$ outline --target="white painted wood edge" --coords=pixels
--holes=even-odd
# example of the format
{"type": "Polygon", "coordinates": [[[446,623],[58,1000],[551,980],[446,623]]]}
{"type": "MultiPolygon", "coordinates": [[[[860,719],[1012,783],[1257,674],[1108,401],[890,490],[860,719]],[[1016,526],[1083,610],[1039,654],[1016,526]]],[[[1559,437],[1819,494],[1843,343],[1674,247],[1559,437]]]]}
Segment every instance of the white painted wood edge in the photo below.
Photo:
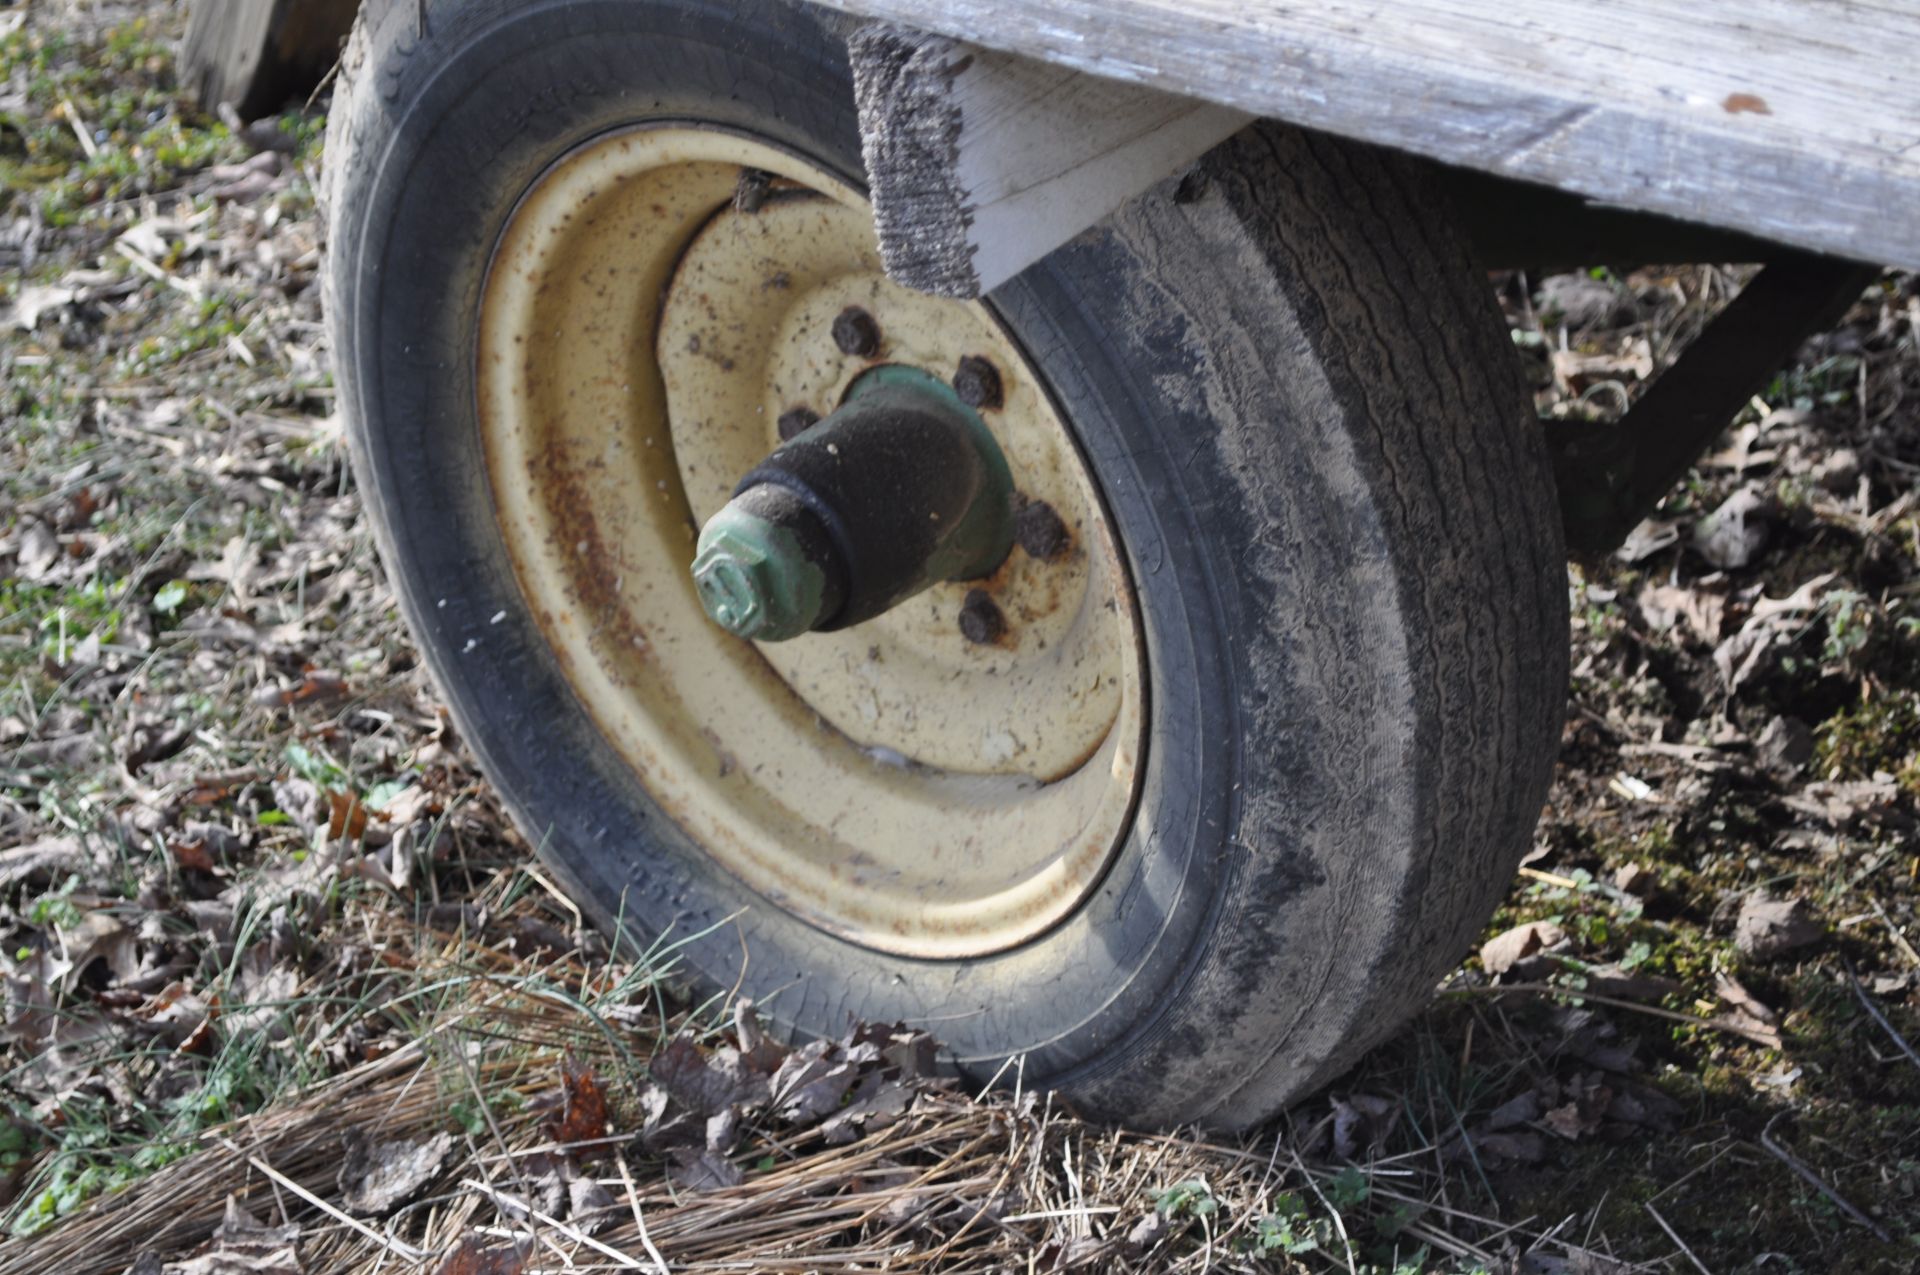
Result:
{"type": "Polygon", "coordinates": [[[985,294],[1092,226],[1153,183],[1174,175],[1250,122],[1246,113],[894,26],[877,23],[854,33],[849,41],[868,176],[882,251],[889,274],[907,286],[938,295],[969,298],[985,294]]]}
{"type": "Polygon", "coordinates": [[[1558,188],[1614,205],[1740,231],[1813,251],[1920,268],[1920,80],[1893,50],[1920,48],[1920,5],[1910,0],[1692,0],[1686,5],[1642,1],[1534,0],[1523,6],[1467,0],[1182,0],[822,0],[835,8],[1065,67],[1558,188]]]}

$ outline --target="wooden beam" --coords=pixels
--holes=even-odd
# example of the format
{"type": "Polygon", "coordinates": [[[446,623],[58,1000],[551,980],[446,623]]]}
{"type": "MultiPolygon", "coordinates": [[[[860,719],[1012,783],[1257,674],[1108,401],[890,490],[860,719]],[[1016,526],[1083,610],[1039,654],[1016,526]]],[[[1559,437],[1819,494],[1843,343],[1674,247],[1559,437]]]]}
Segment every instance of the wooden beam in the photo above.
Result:
{"type": "Polygon", "coordinates": [[[1176,173],[1249,122],[1245,113],[885,24],[857,31],[849,40],[869,180],[884,261],[896,281],[938,295],[972,298],[994,288],[1102,219],[1138,192],[1176,173]]]}
{"type": "Polygon", "coordinates": [[[1530,0],[1522,4],[1467,0],[952,0],[823,0],[834,8],[1053,63],[1062,67],[1425,154],[1440,160],[1557,187],[1622,206],[1734,229],[1821,252],[1920,268],[1920,81],[1902,53],[1920,48],[1920,4],[1905,0],[1530,0]]]}

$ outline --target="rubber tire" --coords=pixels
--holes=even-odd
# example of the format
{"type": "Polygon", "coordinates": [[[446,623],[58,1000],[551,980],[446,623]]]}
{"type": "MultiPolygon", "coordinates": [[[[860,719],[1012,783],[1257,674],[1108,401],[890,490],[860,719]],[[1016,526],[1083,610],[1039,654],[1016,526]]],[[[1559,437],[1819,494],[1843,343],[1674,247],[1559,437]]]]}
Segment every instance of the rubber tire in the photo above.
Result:
{"type": "Polygon", "coordinates": [[[860,149],[842,39],[816,11],[762,0],[437,0],[423,31],[409,1],[369,4],[350,47],[329,133],[330,331],[364,499],[406,614],[458,722],[539,852],[585,907],[647,940],[668,935],[685,970],[712,989],[741,988],[790,1034],[839,1034],[852,1018],[927,1024],[964,1074],[984,1078],[1021,1053],[1026,1084],[1060,1088],[1085,1111],[1142,1125],[1246,1126],[1330,1080],[1417,1009],[1476,934],[1518,862],[1541,807],[1564,712],[1567,636],[1564,560],[1549,463],[1497,311],[1420,168],[1388,153],[1266,124],[1212,154],[1195,178],[1153,191],[997,293],[992,301],[1052,383],[1121,530],[1149,636],[1151,731],[1138,816],[1103,884],[1069,921],[1020,949],[968,962],[918,962],[857,947],[793,919],[720,870],[666,818],[586,717],[528,616],[497,531],[475,427],[472,374],[476,302],[489,254],[515,201],[555,158],[604,130],[656,117],[749,129],[858,181],[860,149]]]}

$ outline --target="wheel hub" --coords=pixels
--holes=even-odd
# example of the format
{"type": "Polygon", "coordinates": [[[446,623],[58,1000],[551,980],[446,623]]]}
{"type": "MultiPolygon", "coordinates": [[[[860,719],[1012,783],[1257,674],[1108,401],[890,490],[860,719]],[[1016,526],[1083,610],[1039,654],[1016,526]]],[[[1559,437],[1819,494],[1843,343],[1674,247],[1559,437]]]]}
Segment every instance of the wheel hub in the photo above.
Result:
{"type": "Polygon", "coordinates": [[[916,368],[878,366],[855,382],[842,409],[785,442],[743,478],[732,500],[706,523],[691,571],[709,617],[732,635],[770,642],[853,626],[881,614],[939,581],[987,578],[1004,562],[1015,541],[1014,491],[1007,462],[988,427],[953,389],[916,368]]]}

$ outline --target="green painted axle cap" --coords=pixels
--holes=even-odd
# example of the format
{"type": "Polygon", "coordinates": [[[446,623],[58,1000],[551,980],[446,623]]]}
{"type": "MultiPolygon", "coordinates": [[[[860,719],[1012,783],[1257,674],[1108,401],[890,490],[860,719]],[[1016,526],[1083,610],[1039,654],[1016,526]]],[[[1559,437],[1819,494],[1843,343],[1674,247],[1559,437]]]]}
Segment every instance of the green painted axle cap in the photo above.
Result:
{"type": "Polygon", "coordinates": [[[738,637],[762,641],[781,641],[809,632],[821,619],[827,592],[826,573],[807,556],[800,541],[790,530],[732,502],[721,510],[702,529],[692,570],[695,586],[706,614],[724,630],[738,637]]]}

